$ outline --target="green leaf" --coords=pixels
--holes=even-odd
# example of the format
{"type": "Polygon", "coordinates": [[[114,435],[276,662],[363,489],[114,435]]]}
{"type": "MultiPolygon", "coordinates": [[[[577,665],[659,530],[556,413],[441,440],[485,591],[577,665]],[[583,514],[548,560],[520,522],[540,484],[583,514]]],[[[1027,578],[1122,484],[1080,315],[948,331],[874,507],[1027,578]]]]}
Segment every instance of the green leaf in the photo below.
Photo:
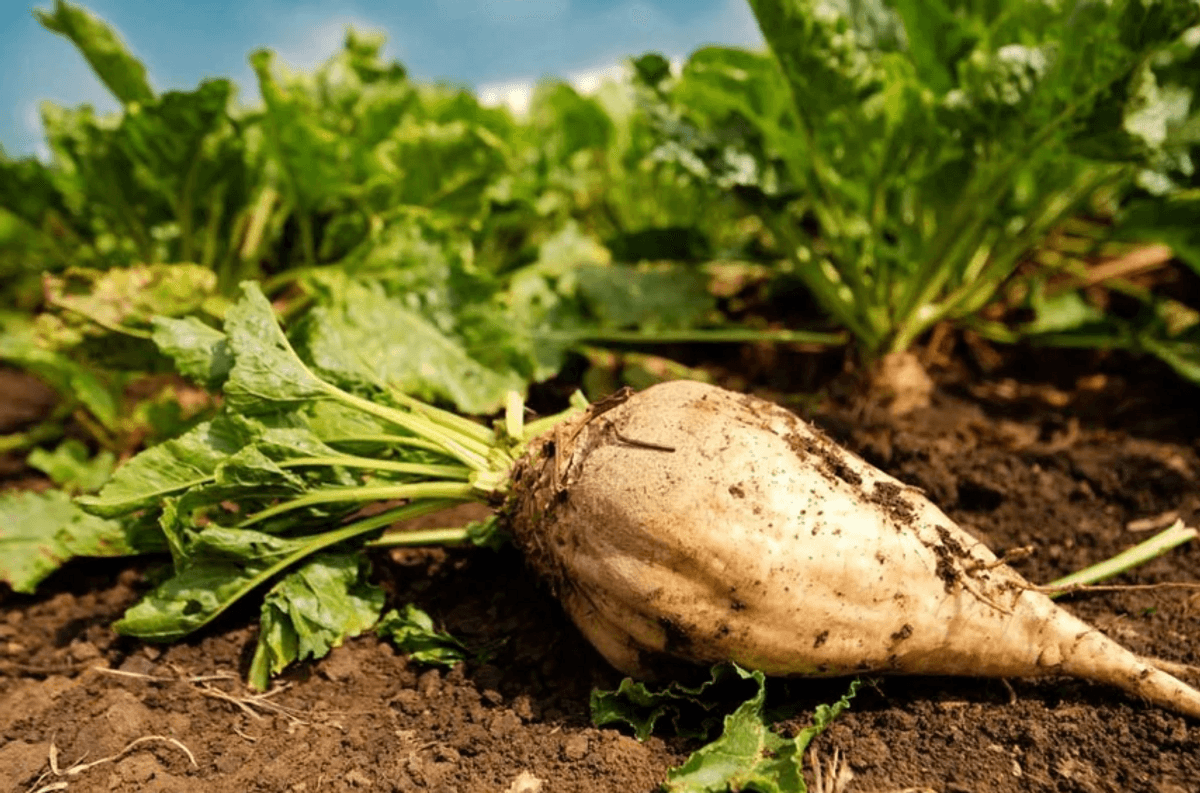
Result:
{"type": "Polygon", "coordinates": [[[290,540],[251,530],[209,526],[182,542],[183,558],[176,560],[176,573],[129,609],[113,628],[120,633],[154,641],[175,641],[206,624],[251,590],[265,582],[276,566],[303,548],[308,541],[304,538],[290,540]]]}
{"type": "MultiPolygon", "coordinates": [[[[191,91],[171,91],[154,100],[127,105],[117,121],[95,118],[89,109],[65,110],[48,105],[43,108],[44,123],[56,161],[51,180],[68,201],[72,215],[66,219],[79,235],[66,237],[64,254],[79,252],[70,263],[95,260],[108,267],[167,262],[193,263],[216,271],[223,289],[234,287],[240,270],[253,275],[264,242],[274,238],[270,206],[255,202],[267,191],[257,183],[264,163],[250,150],[256,140],[244,123],[227,112],[233,86],[226,80],[209,80],[191,91]]],[[[180,297],[197,297],[185,290],[180,297]]]]}
{"type": "Polygon", "coordinates": [[[467,413],[488,413],[502,405],[508,390],[525,391],[525,381],[516,372],[490,369],[471,357],[460,341],[438,329],[399,298],[388,296],[378,284],[356,280],[346,285],[330,304],[314,307],[303,330],[305,347],[318,373],[344,387],[385,385],[428,401],[446,399],[467,413]]]}
{"type": "Polygon", "coordinates": [[[204,80],[194,91],[170,91],[156,101],[127,110],[120,129],[122,147],[128,156],[144,168],[146,176],[155,182],[162,194],[169,197],[179,210],[186,210],[198,198],[189,192],[200,168],[216,153],[202,151],[207,139],[220,130],[226,118],[225,111],[234,89],[230,81],[224,79],[204,80]]]}
{"type": "Polygon", "coordinates": [[[771,51],[772,59],[716,47],[694,53],[669,97],[682,123],[661,123],[675,160],[700,178],[728,185],[763,220],[794,271],[830,315],[854,334],[868,355],[906,347],[937,321],[969,316],[986,303],[1032,247],[1099,188],[1122,185],[1147,166],[1186,173],[1180,147],[1189,136],[1188,99],[1195,93],[1194,56],[1183,47],[1200,14],[1195,2],[1017,3],[1004,6],[840,0],[752,0],[751,4],[771,51]]]}
{"type": "Polygon", "coordinates": [[[758,685],[758,692],[725,719],[724,731],[721,737],[693,753],[681,767],[669,771],[664,790],[674,793],[720,793],[753,789],[765,793],[803,793],[807,790],[803,777],[803,754],[809,743],[846,709],[857,690],[860,681],[853,681],[847,694],[832,706],[819,706],[814,717],[814,724],[803,730],[793,739],[784,738],[768,728],[762,719],[766,693],[764,677],[761,672],[747,672],[738,668],[740,676],[754,679],[758,685]]]}
{"type": "Polygon", "coordinates": [[[1035,312],[1034,320],[1021,327],[1025,334],[1049,333],[1073,330],[1104,321],[1104,312],[1087,302],[1078,291],[1066,291],[1047,297],[1042,294],[1043,290],[1039,288],[1031,296],[1030,304],[1035,312]]]}
{"type": "Polygon", "coordinates": [[[962,58],[969,53],[982,31],[970,24],[964,24],[957,3],[940,0],[896,0],[890,4],[902,19],[909,51],[923,82],[939,93],[947,91],[953,87],[956,69],[962,58]]]}
{"type": "Polygon", "coordinates": [[[618,721],[632,726],[640,741],[648,737],[661,717],[670,717],[677,733],[704,738],[720,719],[714,712],[733,695],[744,699],[744,683],[750,683],[754,692],[725,717],[722,736],[693,753],[681,767],[669,771],[664,790],[682,793],[720,793],[752,789],[765,793],[805,793],[802,764],[804,750],[849,704],[861,682],[854,680],[845,696],[832,706],[818,705],[812,725],[800,731],[794,739],[785,739],[768,728],[763,718],[766,695],[765,676],[759,671],[748,672],[735,664],[717,664],[710,671],[710,679],[692,688],[673,683],[657,692],[627,677],[616,691],[593,691],[591,698],[592,721],[598,726],[618,721]]]}
{"type": "Polygon", "coordinates": [[[60,0],[56,0],[53,14],[34,8],[34,15],[42,25],[72,41],[103,83],[122,104],[153,101],[154,93],[147,80],[144,66],[127,49],[113,28],[83,8],[60,0]]]}
{"type": "Polygon", "coordinates": [[[263,126],[275,158],[281,167],[281,175],[289,195],[302,213],[311,213],[346,183],[345,175],[341,170],[347,160],[349,143],[322,126],[317,97],[305,89],[303,78],[295,78],[287,85],[277,79],[272,72],[274,53],[268,50],[259,50],[251,54],[250,61],[256,73],[266,109],[263,126]]]}
{"type": "MultiPolygon", "coordinates": [[[[33,158],[11,161],[0,154],[0,206],[12,213],[31,227],[39,230],[48,238],[56,238],[69,232],[78,233],[72,226],[72,212],[60,185],[49,167],[33,158]]],[[[65,253],[60,251],[59,256],[65,257],[65,253]]]]}
{"type": "Polygon", "coordinates": [[[473,521],[467,524],[466,528],[470,542],[474,545],[495,551],[511,544],[511,538],[502,527],[498,515],[492,515],[481,521],[473,521]]]}
{"type": "Polygon", "coordinates": [[[845,695],[831,705],[821,704],[816,707],[811,725],[802,729],[793,740],[796,744],[796,756],[801,757],[813,739],[826,730],[840,714],[849,708],[861,685],[861,679],[854,679],[850,684],[845,695]]]}
{"type": "MultiPolygon", "coordinates": [[[[224,393],[230,405],[247,414],[274,412],[328,396],[329,386],[318,378],[299,358],[283,333],[272,308],[256,282],[244,282],[242,299],[228,310],[225,319],[225,330],[235,361],[224,388],[224,393]]],[[[341,354],[348,355],[355,347],[344,347],[341,354]]],[[[380,332],[377,328],[372,334],[377,341],[380,332]]]]}
{"type": "Polygon", "coordinates": [[[1140,304],[1132,317],[1103,312],[1086,301],[1078,291],[1068,291],[1046,298],[1043,284],[1035,281],[1029,293],[1028,307],[1034,311],[1034,319],[1018,328],[1019,334],[984,323],[975,326],[997,340],[1011,342],[1019,338],[1037,345],[1068,347],[1114,348],[1155,355],[1185,379],[1200,384],[1200,311],[1177,300],[1116,282],[1111,287],[1140,304]]]}
{"type": "Polygon", "coordinates": [[[357,636],[376,622],[385,602],[383,590],[367,581],[367,564],[361,556],[353,554],[319,554],[283,578],[266,595],[262,606],[260,634],[250,673],[250,684],[261,691],[267,688],[269,678],[294,661],[322,657],[349,637],[357,636]]]}
{"type": "Polygon", "coordinates": [[[531,100],[529,111],[530,123],[538,134],[540,146],[549,160],[562,162],[581,151],[606,148],[614,131],[613,122],[599,102],[593,98],[581,96],[568,84],[561,82],[545,82],[537,87],[531,100]]]}
{"type": "Polygon", "coordinates": [[[299,414],[287,414],[276,417],[279,426],[268,426],[260,422],[256,447],[264,452],[273,460],[279,462],[301,457],[331,458],[340,455],[337,451],[322,441],[310,428],[306,418],[299,414]]]}
{"type": "Polygon", "coordinates": [[[1139,338],[1140,346],[1168,364],[1176,373],[1195,384],[1200,386],[1200,334],[1193,333],[1191,339],[1165,339],[1155,335],[1145,334],[1139,338]]]}
{"type": "Polygon", "coordinates": [[[228,377],[233,365],[233,358],[227,335],[205,324],[195,317],[186,317],[179,319],[163,316],[154,316],[152,320],[152,339],[161,352],[173,359],[179,372],[199,384],[211,390],[219,389],[228,377]]]}
{"type": "Polygon", "coordinates": [[[463,643],[448,633],[436,630],[432,619],[427,613],[411,604],[406,604],[402,612],[393,609],[383,616],[376,628],[376,633],[382,638],[389,640],[400,650],[408,654],[415,662],[450,667],[469,657],[466,647],[463,643]]]}
{"type": "Polygon", "coordinates": [[[584,265],[576,268],[574,275],[578,281],[577,292],[589,313],[593,315],[601,327],[612,328],[636,327],[648,331],[693,327],[701,322],[715,307],[715,301],[706,288],[708,280],[700,271],[676,266],[633,267],[618,265],[601,266],[584,265]]]}
{"type": "MultiPolygon", "coordinates": [[[[317,534],[285,538],[243,527],[227,527],[211,523],[198,530],[191,526],[184,499],[166,499],[160,521],[175,560],[175,573],[131,609],[113,627],[119,632],[153,641],[174,641],[206,625],[243,597],[299,561],[346,541],[381,530],[394,521],[415,517],[446,508],[450,502],[440,499],[424,499],[317,534]]],[[[333,597],[328,607],[336,607],[343,613],[361,613],[361,602],[375,603],[375,592],[348,586],[342,597],[333,597]]],[[[325,606],[304,595],[300,600],[316,624],[326,624],[325,606]]],[[[345,565],[340,564],[311,573],[315,583],[337,579],[345,565]]],[[[367,625],[374,622],[382,605],[382,599],[367,625]]],[[[265,670],[265,656],[258,663],[259,670],[265,670]]],[[[322,596],[330,594],[316,586],[322,596]]]]}
{"type": "Polygon", "coordinates": [[[1200,215],[1200,193],[1189,198],[1181,196],[1159,196],[1138,198],[1129,202],[1121,209],[1115,231],[1117,238],[1142,242],[1160,242],[1170,246],[1176,258],[1200,276],[1200,223],[1195,222],[1200,215]]]}
{"type": "Polygon", "coordinates": [[[671,71],[670,62],[659,53],[648,53],[630,60],[635,71],[637,79],[649,87],[656,88],[661,82],[670,77],[671,71]]]}
{"type": "MultiPolygon", "coordinates": [[[[506,172],[505,150],[500,141],[486,129],[460,118],[446,123],[408,121],[395,130],[387,141],[377,149],[387,171],[400,174],[400,180],[387,185],[392,203],[426,207],[468,219],[485,212],[487,191],[496,178],[506,172]]],[[[380,192],[385,183],[376,178],[371,187],[380,192]]]]}
{"type": "Polygon", "coordinates": [[[79,556],[125,556],[161,549],[161,539],[139,530],[133,522],[107,520],[85,513],[63,491],[51,490],[40,493],[11,491],[0,495],[0,581],[6,582],[17,592],[32,593],[37,584],[71,558],[79,556]]]}
{"type": "Polygon", "coordinates": [[[245,431],[227,417],[219,416],[212,421],[202,423],[181,436],[145,450],[120,467],[96,496],[81,497],[78,502],[90,512],[104,517],[114,517],[156,505],[165,497],[214,480],[218,466],[245,446],[249,439],[245,431]]]}
{"type": "Polygon", "coordinates": [[[797,109],[812,118],[854,111],[844,105],[847,98],[863,90],[876,88],[882,75],[884,55],[901,51],[906,42],[905,29],[899,15],[879,0],[855,3],[840,0],[823,6],[810,0],[750,0],[760,26],[794,93],[797,109]]]}
{"type": "MultiPolygon", "coordinates": [[[[328,439],[361,438],[377,437],[387,434],[387,427],[376,417],[337,402],[326,401],[312,403],[306,410],[306,424],[318,438],[328,439]]],[[[379,448],[378,444],[371,444],[368,448],[379,448]]]]}
{"type": "Polygon", "coordinates": [[[100,489],[111,476],[116,460],[113,452],[103,451],[91,458],[86,446],[81,440],[71,438],[62,442],[52,452],[40,447],[31,451],[26,460],[27,464],[45,473],[59,487],[72,493],[93,492],[100,489]]]}
{"type": "Polygon", "coordinates": [[[297,475],[281,468],[256,445],[244,447],[218,464],[214,476],[215,484],[222,488],[229,488],[235,491],[242,489],[268,491],[276,495],[282,492],[302,493],[305,489],[304,481],[297,475]]]}
{"type": "Polygon", "coordinates": [[[173,220],[169,201],[144,179],[144,175],[123,149],[118,118],[97,118],[88,106],[72,110],[43,103],[42,120],[57,167],[52,173],[65,194],[84,234],[76,246],[84,258],[106,267],[177,260],[167,252],[166,243],[176,229],[167,227],[166,223],[173,220]]]}

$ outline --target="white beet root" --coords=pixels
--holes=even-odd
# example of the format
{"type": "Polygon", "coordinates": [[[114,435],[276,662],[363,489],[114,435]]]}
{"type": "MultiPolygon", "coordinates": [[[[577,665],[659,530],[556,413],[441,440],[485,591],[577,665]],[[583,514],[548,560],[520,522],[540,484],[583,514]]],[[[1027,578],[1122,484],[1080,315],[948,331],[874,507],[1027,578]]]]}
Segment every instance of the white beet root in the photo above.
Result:
{"type": "Polygon", "coordinates": [[[878,673],[1012,677],[1067,675],[1111,684],[1162,707],[1200,718],[1200,692],[1159,670],[1058,606],[952,521],[920,493],[840,448],[789,411],[766,401],[694,382],[678,381],[606,400],[535,442],[516,469],[506,512],[513,535],[533,566],[547,578],[580,630],[617,669],[642,677],[662,654],[704,664],[727,660],[779,676],[878,673]]]}

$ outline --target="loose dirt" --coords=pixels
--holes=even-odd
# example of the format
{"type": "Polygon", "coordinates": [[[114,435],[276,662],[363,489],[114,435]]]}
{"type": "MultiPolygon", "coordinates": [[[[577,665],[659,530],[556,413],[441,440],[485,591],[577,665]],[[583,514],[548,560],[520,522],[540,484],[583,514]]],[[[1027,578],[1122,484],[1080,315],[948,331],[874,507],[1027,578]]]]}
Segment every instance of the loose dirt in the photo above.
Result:
{"type": "MultiPolygon", "coordinates": [[[[639,793],[653,791],[699,742],[666,735],[640,743],[622,729],[594,728],[588,718],[589,691],[621,680],[584,642],[512,551],[438,550],[377,555],[374,568],[396,603],[416,602],[479,657],[450,671],[421,667],[369,635],[352,640],[325,659],[290,671],[266,695],[256,696],[242,684],[255,640],[253,609],[235,610],[192,641],[158,647],[116,636],[108,626],[148,587],[155,561],[76,563],[52,577],[35,597],[0,592],[0,791],[159,791],[207,793],[380,791],[639,793]]],[[[804,396],[776,369],[766,375],[743,361],[737,377],[772,387],[757,392],[796,409],[869,461],[917,487],[998,552],[1032,545],[1035,553],[1015,564],[1032,581],[1047,581],[1128,548],[1175,517],[1200,525],[1200,436],[1195,392],[1153,365],[1080,353],[1040,353],[979,366],[968,354],[958,363],[934,368],[938,387],[931,406],[898,418],[862,399],[804,396]]],[[[1200,789],[1200,724],[1142,704],[1110,689],[1072,680],[1018,681],[887,677],[862,688],[852,707],[813,746],[826,768],[837,754],[845,765],[842,791],[1014,792],[1018,791],[1192,793],[1200,789]]],[[[1200,666],[1200,593],[1184,588],[1073,595],[1064,605],[1140,653],[1200,666]]],[[[778,725],[784,732],[802,728],[815,705],[841,697],[846,680],[776,683],[770,694],[799,707],[801,716],[778,725]]],[[[1128,584],[1200,580],[1200,543],[1189,544],[1121,579],[1128,584]]],[[[4,473],[23,483],[29,474],[10,467],[4,473]]]]}

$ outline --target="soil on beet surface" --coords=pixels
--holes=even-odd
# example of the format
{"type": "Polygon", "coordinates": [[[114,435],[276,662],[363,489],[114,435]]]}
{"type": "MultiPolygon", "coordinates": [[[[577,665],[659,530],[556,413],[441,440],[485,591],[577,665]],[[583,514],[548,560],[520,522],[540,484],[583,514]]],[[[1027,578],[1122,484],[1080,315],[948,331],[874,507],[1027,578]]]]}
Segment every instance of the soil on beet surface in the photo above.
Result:
{"type": "MultiPolygon", "coordinates": [[[[159,647],[116,636],[109,626],[146,588],[154,563],[76,562],[49,580],[35,597],[0,593],[0,790],[229,792],[345,790],[630,793],[654,790],[699,742],[662,735],[640,744],[624,730],[591,727],[587,703],[593,686],[614,687],[620,679],[586,644],[512,552],[441,550],[377,555],[376,569],[396,604],[415,602],[485,659],[445,671],[419,666],[371,636],[356,638],[321,660],[286,673],[268,696],[256,697],[241,684],[254,645],[254,609],[236,610],[190,641],[159,647]]],[[[1022,354],[981,362],[968,353],[935,370],[939,385],[932,406],[898,419],[862,400],[804,395],[779,374],[779,358],[740,360],[722,382],[770,386],[758,393],[792,407],[877,466],[924,490],[955,519],[999,552],[1032,545],[1033,555],[1014,563],[1030,580],[1046,581],[1112,555],[1180,516],[1189,526],[1200,523],[1200,435],[1195,392],[1152,364],[1089,354],[1022,354]]],[[[836,754],[846,765],[841,791],[933,790],[941,793],[1031,791],[1193,793],[1200,788],[1200,723],[1144,705],[1108,688],[1072,680],[1014,681],[888,677],[862,689],[850,710],[813,744],[816,757],[828,768],[836,754]]],[[[1200,666],[1200,594],[1184,588],[1076,595],[1064,605],[1138,652],[1200,666]]],[[[785,732],[802,728],[813,706],[842,696],[846,680],[774,683],[770,694],[800,707],[801,716],[776,726],[785,732]]],[[[1142,583],[1200,580],[1200,544],[1189,544],[1121,579],[1142,583]]],[[[14,469],[4,474],[25,483],[29,476],[14,469]]],[[[821,363],[802,367],[808,379],[821,363]]]]}

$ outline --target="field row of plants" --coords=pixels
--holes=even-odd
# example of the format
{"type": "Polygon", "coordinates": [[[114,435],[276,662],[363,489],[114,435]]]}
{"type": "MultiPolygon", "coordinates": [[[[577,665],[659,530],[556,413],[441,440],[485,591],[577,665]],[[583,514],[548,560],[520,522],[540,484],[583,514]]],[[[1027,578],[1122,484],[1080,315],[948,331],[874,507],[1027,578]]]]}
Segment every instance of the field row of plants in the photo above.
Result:
{"type": "MultiPolygon", "coordinates": [[[[158,93],[115,31],[84,8],[60,0],[37,16],[46,29],[70,39],[123,109],[111,117],[46,103],[41,110],[52,160],[0,158],[0,361],[46,382],[59,398],[51,415],[0,440],[53,487],[0,493],[0,582],[27,593],[71,557],[170,554],[157,587],[115,627],[148,640],[174,640],[202,627],[245,596],[262,599],[262,625],[250,679],[259,689],[293,661],[320,657],[347,637],[375,628],[430,663],[462,660],[464,651],[417,610],[389,612],[361,552],[363,542],[504,542],[491,523],[399,540],[379,537],[392,522],[459,501],[493,498],[513,459],[549,420],[527,421],[522,408],[531,385],[557,378],[584,386],[576,411],[622,384],[706,375],[653,353],[666,343],[796,343],[845,349],[846,361],[869,377],[943,327],[994,342],[1117,348],[1160,358],[1184,381],[1200,385],[1200,302],[1184,286],[1200,276],[1200,5],[1190,0],[1054,3],[818,3],[805,0],[751,0],[770,49],[701,48],[678,69],[653,52],[629,60],[629,77],[585,97],[561,81],[540,83],[525,117],[481,104],[468,89],[411,81],[402,65],[381,59],[382,37],[349,30],[342,50],[310,74],[289,72],[266,49],[250,54],[262,103],[249,107],[227,79],[205,80],[193,90],[158,93]],[[605,371],[606,348],[627,351],[619,378],[605,371]],[[358,511],[373,500],[402,505],[366,518],[358,511]]],[[[782,748],[770,731],[760,735],[793,776],[749,753],[738,771],[770,789],[797,789],[803,742],[782,748]]],[[[761,726],[761,689],[734,719],[761,726]]]]}

